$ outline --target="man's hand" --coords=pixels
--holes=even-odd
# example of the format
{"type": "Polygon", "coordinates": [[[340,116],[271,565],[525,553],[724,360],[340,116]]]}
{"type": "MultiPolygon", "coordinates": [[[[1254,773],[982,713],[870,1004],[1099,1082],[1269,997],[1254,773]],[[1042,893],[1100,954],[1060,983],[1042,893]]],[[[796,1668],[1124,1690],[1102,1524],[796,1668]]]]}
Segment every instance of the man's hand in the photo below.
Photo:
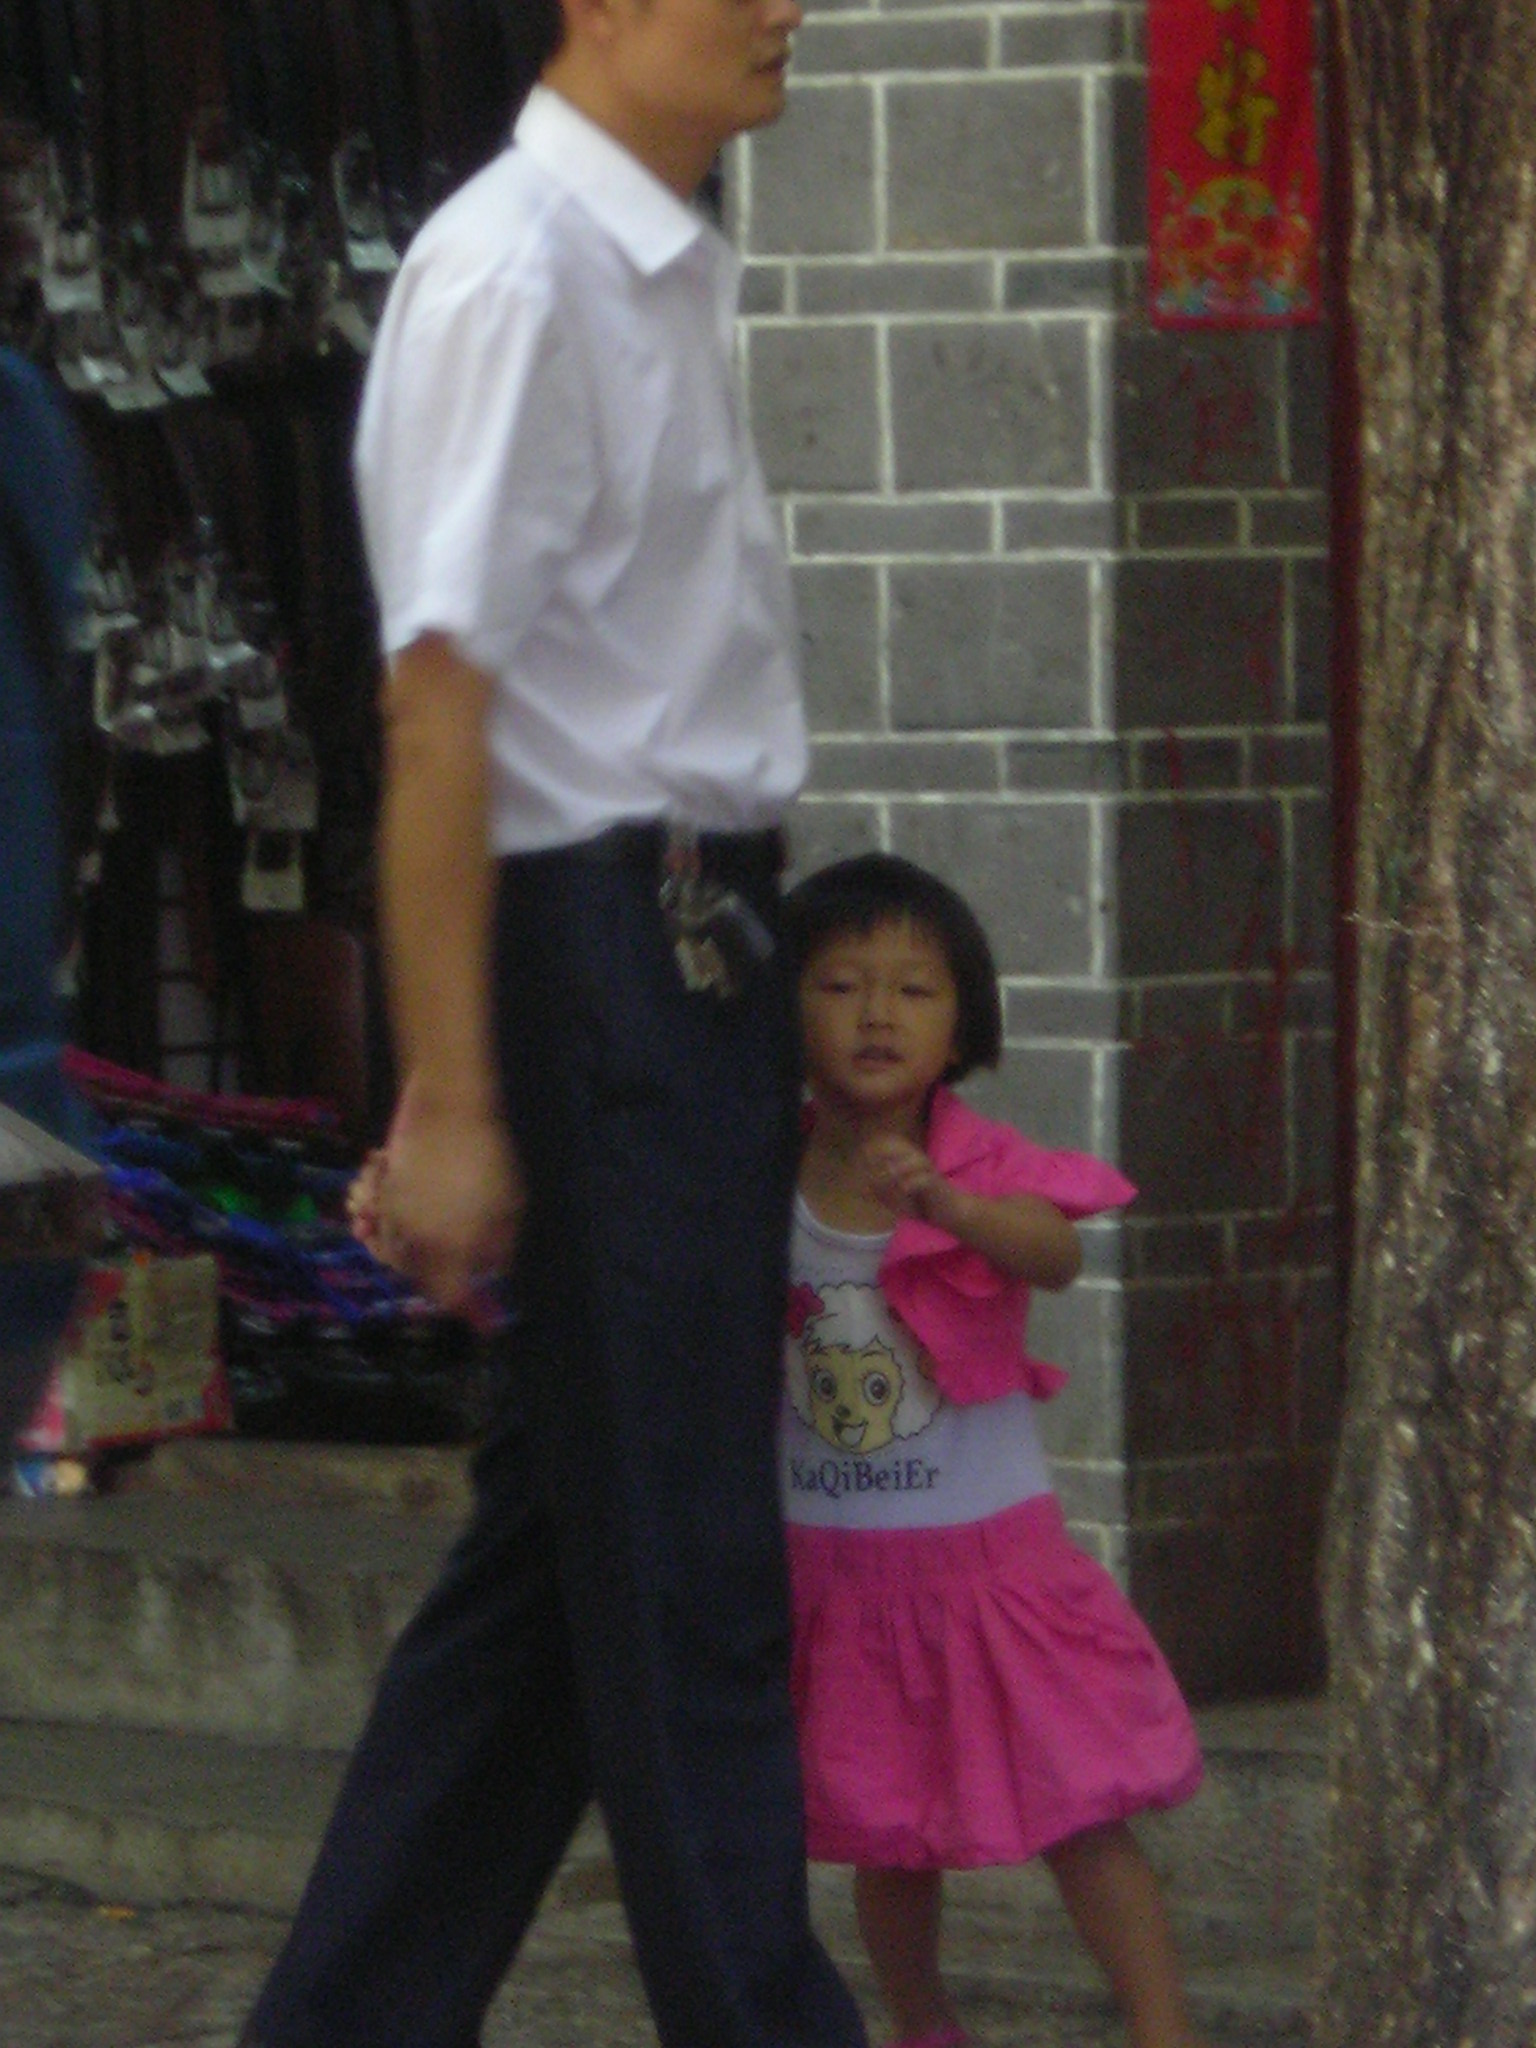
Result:
{"type": "Polygon", "coordinates": [[[364,1168],[353,1209],[364,1241],[376,1255],[406,1275],[441,1308],[463,1310],[480,1282],[505,1269],[511,1260],[526,1199],[519,1164],[505,1125],[497,1114],[431,1102],[414,1083],[408,1082],[381,1157],[373,1154],[364,1168]]]}
{"type": "Polygon", "coordinates": [[[380,1244],[380,1203],[383,1184],[388,1165],[388,1149],[381,1147],[370,1150],[348,1189],[346,1203],[348,1226],[352,1235],[376,1258],[382,1259],[380,1244]]]}

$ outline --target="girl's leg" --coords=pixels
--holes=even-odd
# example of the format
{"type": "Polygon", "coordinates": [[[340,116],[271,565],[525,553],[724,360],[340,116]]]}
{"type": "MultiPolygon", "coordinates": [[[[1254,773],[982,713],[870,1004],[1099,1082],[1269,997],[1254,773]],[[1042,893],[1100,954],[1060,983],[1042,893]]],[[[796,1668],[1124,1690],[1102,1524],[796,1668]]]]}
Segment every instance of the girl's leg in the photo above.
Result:
{"type": "Polygon", "coordinates": [[[895,1869],[858,1869],[854,1878],[854,1896],[859,1929],[882,1997],[890,2013],[900,2040],[917,2039],[959,2024],[940,1975],[939,1948],[942,1905],[942,1872],[895,1869]]]}
{"type": "Polygon", "coordinates": [[[1203,2048],[1189,2018],[1173,1934],[1157,1881],[1129,1828],[1121,1823],[1086,1830],[1045,1853],[1077,1931],[1107,1976],[1127,2020],[1131,2048],[1203,2048]]]}

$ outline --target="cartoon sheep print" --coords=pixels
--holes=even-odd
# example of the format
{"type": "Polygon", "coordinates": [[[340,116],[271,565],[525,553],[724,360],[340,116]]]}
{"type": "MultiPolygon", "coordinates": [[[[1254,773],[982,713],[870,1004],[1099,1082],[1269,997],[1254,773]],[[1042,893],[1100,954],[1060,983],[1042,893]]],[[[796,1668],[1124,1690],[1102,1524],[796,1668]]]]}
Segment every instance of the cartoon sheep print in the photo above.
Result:
{"type": "Polygon", "coordinates": [[[836,1451],[866,1456],[923,1431],[933,1419],[942,1401],[929,1371],[927,1355],[912,1334],[889,1313],[878,1287],[848,1283],[815,1288],[802,1284],[792,1291],[786,1350],[787,1379],[791,1403],[802,1421],[836,1451]]]}

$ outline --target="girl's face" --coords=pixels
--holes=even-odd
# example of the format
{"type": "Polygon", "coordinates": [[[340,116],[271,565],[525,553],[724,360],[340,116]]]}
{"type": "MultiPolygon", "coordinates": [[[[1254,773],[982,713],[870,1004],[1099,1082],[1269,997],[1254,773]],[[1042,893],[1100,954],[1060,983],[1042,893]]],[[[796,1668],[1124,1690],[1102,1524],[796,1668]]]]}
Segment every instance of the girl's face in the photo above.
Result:
{"type": "Polygon", "coordinates": [[[945,949],[926,928],[904,918],[876,925],[869,933],[833,935],[811,956],[802,971],[799,992],[806,1065],[814,1091],[822,1100],[865,1111],[919,1109],[957,1056],[958,994],[945,949]]]}

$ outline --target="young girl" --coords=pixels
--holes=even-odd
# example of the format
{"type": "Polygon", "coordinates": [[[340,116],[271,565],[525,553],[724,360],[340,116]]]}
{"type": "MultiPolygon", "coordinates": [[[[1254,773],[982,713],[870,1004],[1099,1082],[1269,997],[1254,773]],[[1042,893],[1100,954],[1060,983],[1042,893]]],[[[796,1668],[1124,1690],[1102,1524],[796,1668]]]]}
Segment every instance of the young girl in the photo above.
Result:
{"type": "Polygon", "coordinates": [[[1074,1220],[1128,1202],[1135,1190],[1113,1169],[1079,1154],[1044,1151],[967,1107],[946,1085],[1000,1056],[1001,1008],[988,942],[968,907],[938,879],[893,856],[865,855],[814,874],[788,898],[812,1109],[796,1204],[782,1460],[795,1605],[795,1680],[812,1858],[853,1864],[859,1927],[903,2048],[961,2048],[966,2041],[939,1970],[942,1872],[1046,1857],[1079,1933],[1111,1979],[1135,2048],[1188,2048],[1195,2043],[1163,1902],[1126,1819],[1189,1798],[1203,1772],[1191,1720],[1162,1656],[1108,1575],[1068,1541],[1037,1436],[1034,1409],[1066,1376],[1024,1352],[1029,1288],[1065,1288],[1082,1263],[1074,1220]]]}

